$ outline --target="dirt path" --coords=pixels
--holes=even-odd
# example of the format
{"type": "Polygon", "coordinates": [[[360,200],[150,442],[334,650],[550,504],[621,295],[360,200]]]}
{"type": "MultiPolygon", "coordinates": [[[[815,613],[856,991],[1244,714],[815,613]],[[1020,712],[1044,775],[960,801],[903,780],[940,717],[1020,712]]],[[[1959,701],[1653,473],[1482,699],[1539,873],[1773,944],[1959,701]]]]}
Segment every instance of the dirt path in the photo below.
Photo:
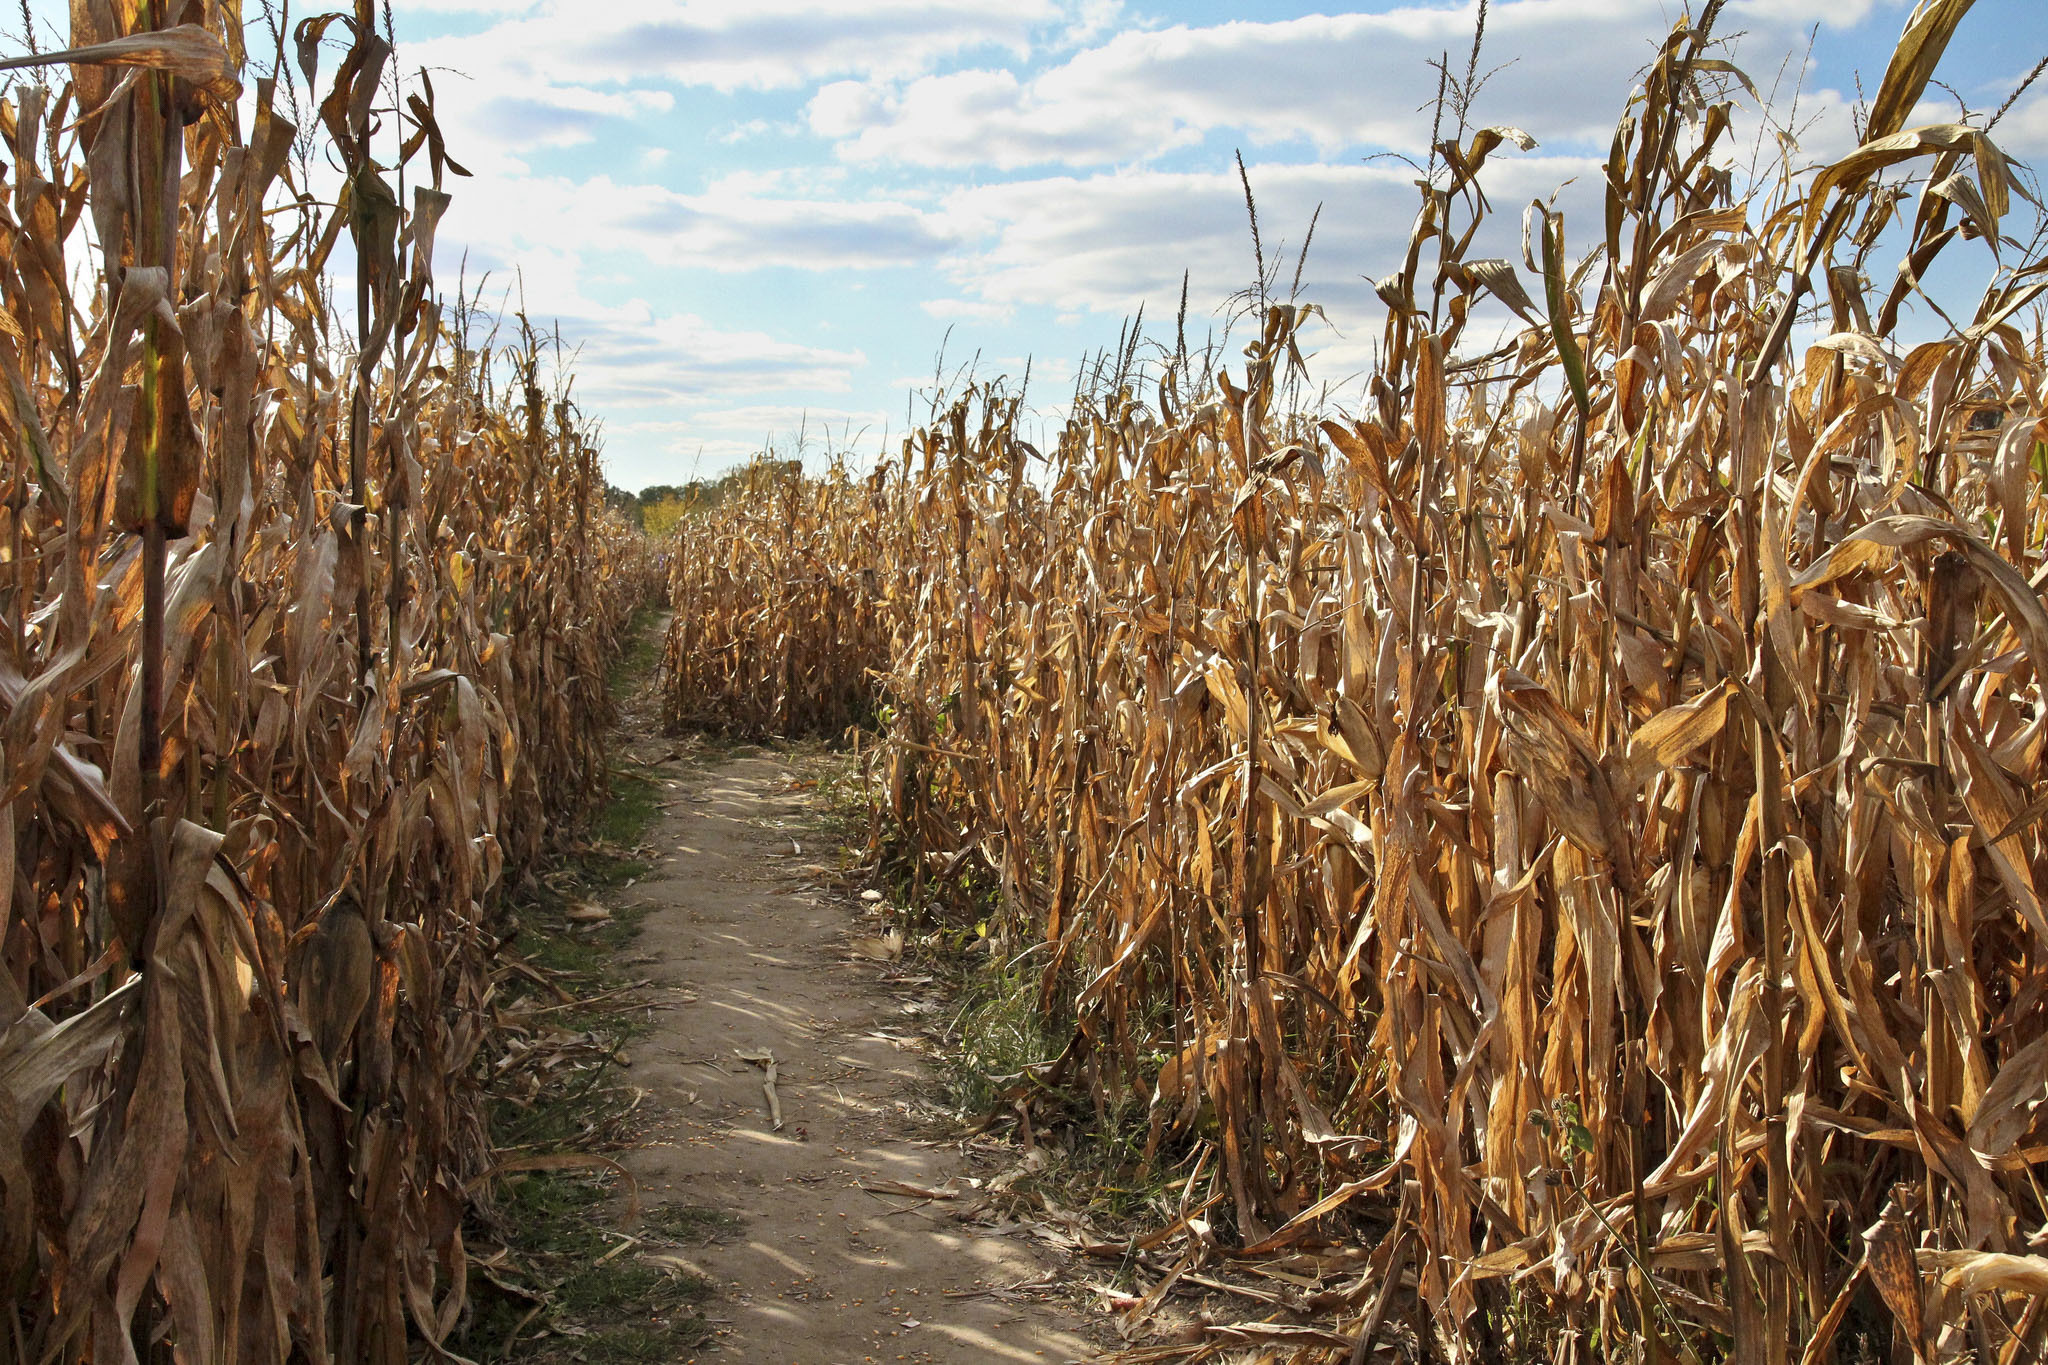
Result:
{"type": "Polygon", "coordinates": [[[628,1080],[648,1091],[656,1120],[643,1145],[625,1158],[649,1210],[665,1204],[730,1211],[740,1220],[735,1231],[685,1258],[720,1294],[706,1309],[719,1336],[694,1357],[801,1365],[862,1365],[871,1362],[1052,1362],[1093,1355],[1077,1314],[1036,1290],[1055,1270],[1042,1248],[961,1224],[948,1204],[862,1189],[886,1181],[935,1190],[971,1173],[966,1157],[934,1135],[928,1104],[933,1082],[909,1016],[930,1006],[892,991],[879,964],[848,953],[859,929],[859,905],[819,888],[805,869],[833,858],[806,830],[811,799],[787,761],[754,748],[707,763],[686,762],[654,731],[642,697],[627,718],[618,756],[659,783],[665,809],[646,837],[656,868],[618,898],[648,911],[627,971],[652,981],[653,1031],[635,1042],[628,1080]],[[773,1054],[783,1127],[771,1123],[761,1067],[735,1054],[773,1054]]]}

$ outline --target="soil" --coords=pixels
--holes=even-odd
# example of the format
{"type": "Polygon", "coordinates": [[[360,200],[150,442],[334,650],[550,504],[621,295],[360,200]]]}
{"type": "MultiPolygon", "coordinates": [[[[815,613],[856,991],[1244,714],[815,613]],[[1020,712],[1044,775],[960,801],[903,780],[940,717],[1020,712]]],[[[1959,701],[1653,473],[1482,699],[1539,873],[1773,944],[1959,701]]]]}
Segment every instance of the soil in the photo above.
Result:
{"type": "Polygon", "coordinates": [[[1043,1245],[961,1223],[951,1202],[886,1191],[902,1186],[942,1191],[953,1178],[983,1175],[933,1103],[937,1083],[915,1022],[934,1008],[934,988],[908,968],[860,956],[855,946],[877,932],[858,897],[825,887],[816,874],[838,851],[819,842],[813,796],[791,757],[756,748],[702,751],[659,735],[645,696],[634,698],[618,739],[618,760],[658,783],[664,808],[644,838],[655,868],[616,899],[646,913],[622,970],[650,982],[651,1030],[635,1042],[624,1079],[645,1090],[653,1127],[624,1159],[650,1217],[729,1212],[732,1229],[681,1258],[718,1291],[706,1310],[717,1336],[691,1358],[805,1365],[864,1365],[868,1362],[1055,1362],[1093,1357],[1084,1317],[1056,1295],[1057,1266],[1043,1245]],[[772,1122],[762,1066],[737,1054],[773,1054],[782,1125],[772,1122]]]}

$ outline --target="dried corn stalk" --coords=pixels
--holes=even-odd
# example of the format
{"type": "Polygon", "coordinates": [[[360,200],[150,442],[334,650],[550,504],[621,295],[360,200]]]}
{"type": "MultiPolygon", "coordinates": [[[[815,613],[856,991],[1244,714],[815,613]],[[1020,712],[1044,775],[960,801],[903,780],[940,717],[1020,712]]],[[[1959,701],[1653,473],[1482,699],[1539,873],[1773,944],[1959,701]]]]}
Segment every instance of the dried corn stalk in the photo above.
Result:
{"type": "Polygon", "coordinates": [[[8,906],[0,969],[0,1276],[8,1285],[0,1360],[407,1361],[409,1334],[438,1343],[465,1308],[462,1222],[475,1176],[492,1164],[477,1076],[492,1034],[489,906],[603,779],[604,679],[629,611],[653,584],[639,538],[605,512],[591,444],[562,405],[536,434],[533,390],[491,401],[491,367],[444,318],[431,271],[447,161],[424,80],[402,116],[379,107],[391,55],[368,6],[301,25],[293,54],[345,172],[341,210],[326,215],[305,177],[325,149],[299,141],[275,76],[243,100],[240,10],[208,0],[79,0],[72,44],[0,103],[0,427],[11,455],[0,481],[0,875],[8,906]],[[359,259],[353,349],[345,349],[323,271],[344,227],[359,259]],[[319,85],[322,35],[348,43],[340,68],[319,85]],[[578,513],[552,530],[526,489],[578,513]],[[88,216],[94,273],[72,274],[88,216]]]}
{"type": "Polygon", "coordinates": [[[1835,165],[1744,202],[1717,163],[1732,69],[1706,54],[1718,3],[1676,26],[1612,145],[1606,218],[1589,241],[1534,204],[1525,265],[1460,258],[1485,204],[1476,177],[1511,129],[1444,146],[1404,263],[1378,287],[1388,319],[1366,411],[1315,421],[1282,401],[1302,310],[1272,306],[1242,377],[1114,376],[1087,392],[1048,457],[1026,446],[1001,387],[970,390],[870,478],[787,479],[683,524],[673,563],[672,712],[762,730],[833,729],[872,711],[881,719],[884,815],[918,870],[972,867],[1000,889],[999,932],[1041,948],[1043,1010],[1073,1032],[1056,1074],[1152,1098],[1155,1154],[1211,1143],[1240,1246],[1274,1251],[1408,1200],[1420,1293],[1455,1358],[1625,1334],[1645,1356],[1825,1361],[1849,1320],[1929,1359],[2025,1358],[2043,1339],[2047,1220],[2030,1168],[2048,1152],[2047,802],[2048,359],[2036,321],[2044,267],[2008,240],[1994,283],[1957,333],[1908,346],[1895,337],[1902,306],[1939,253],[1997,234],[2023,186],[1982,129],[1903,126],[1965,4],[1920,9],[1875,100],[1865,145],[1835,165]],[[1461,359],[1467,312],[1491,295],[1530,323],[1504,355],[1461,359]],[[1896,279],[1864,274],[1879,247],[1907,257],[1896,279]],[[1818,328],[1794,327],[1806,293],[1819,291],[1818,328]]]}

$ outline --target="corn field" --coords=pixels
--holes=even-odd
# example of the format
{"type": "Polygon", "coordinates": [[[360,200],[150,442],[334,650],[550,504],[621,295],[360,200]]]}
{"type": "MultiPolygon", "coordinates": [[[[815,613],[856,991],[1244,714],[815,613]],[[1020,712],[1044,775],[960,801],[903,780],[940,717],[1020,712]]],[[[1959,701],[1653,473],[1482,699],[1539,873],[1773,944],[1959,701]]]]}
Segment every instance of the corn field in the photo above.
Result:
{"type": "Polygon", "coordinates": [[[5,155],[0,241],[0,424],[11,454],[0,490],[0,880],[9,901],[0,954],[0,1361],[407,1361],[447,1336],[465,1307],[464,1219],[494,1162],[478,1075],[495,1042],[493,905],[549,848],[555,823],[605,786],[606,675],[630,611],[653,586],[646,549],[605,506],[593,441],[529,329],[504,348],[479,347],[436,292],[432,258],[450,162],[424,84],[398,108],[391,49],[368,3],[279,32],[272,73],[249,81],[240,7],[205,0],[78,0],[70,50],[6,63],[31,69],[0,103],[5,155]],[[333,298],[327,262],[345,232],[354,251],[353,309],[333,298]],[[313,163],[343,167],[337,206],[307,181],[313,163]]]}
{"type": "MultiPolygon", "coordinates": [[[[1847,157],[1750,192],[1721,167],[1739,73],[1711,54],[1719,2],[1675,26],[1611,143],[1603,221],[1571,227],[1540,201],[1527,210],[1522,264],[1464,255],[1487,214],[1481,166],[1515,131],[1487,128],[1440,145],[1403,263],[1378,285],[1385,331],[1363,411],[1317,413],[1299,397],[1304,304],[1265,299],[1241,370],[1212,370],[1179,351],[1106,365],[1045,451],[1027,440],[1018,396],[1000,383],[971,386],[867,476],[773,477],[678,531],[666,674],[673,717],[771,733],[878,724],[876,771],[887,838],[934,887],[971,871],[992,893],[991,935],[1037,972],[1037,1008],[1071,1040],[1030,1082],[1149,1103],[1149,1155],[1240,1258],[1361,1239],[1376,1249],[1355,1293],[1321,1309],[1358,1347],[1302,1346],[1294,1360],[1367,1360],[1397,1281],[1419,1297],[1438,1350],[1457,1360],[2032,1361],[2048,1336],[2048,1213],[2034,1169],[2048,1151],[2048,830],[2048,359],[2038,309],[2048,263],[2009,233],[2029,183],[1982,126],[1907,124],[1965,4],[1937,0],[1914,13],[1847,157]],[[1982,299],[1944,301],[1955,328],[1914,340],[1901,320],[1938,256],[1999,251],[1982,299]],[[1484,308],[1519,316],[1505,347],[1460,346],[1484,308]]],[[[1184,1269],[1211,1253],[1181,1225],[1184,1269]]]]}

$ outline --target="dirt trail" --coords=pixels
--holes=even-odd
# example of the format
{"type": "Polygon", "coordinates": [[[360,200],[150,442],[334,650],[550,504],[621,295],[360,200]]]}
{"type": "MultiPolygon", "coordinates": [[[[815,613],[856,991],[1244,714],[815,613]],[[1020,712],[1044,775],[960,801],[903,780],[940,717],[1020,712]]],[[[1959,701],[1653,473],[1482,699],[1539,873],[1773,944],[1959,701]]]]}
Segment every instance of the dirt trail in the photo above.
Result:
{"type": "Polygon", "coordinates": [[[720,1295],[706,1310],[719,1336],[693,1357],[802,1365],[863,1365],[867,1362],[1057,1362],[1092,1356],[1077,1314],[1035,1290],[1056,1272],[1042,1248],[961,1224],[948,1205],[862,1190],[884,1180],[933,1189],[970,1170],[953,1145],[933,1141],[923,1098],[933,1083],[906,1010],[924,1006],[892,992],[876,962],[849,959],[860,907],[816,886],[806,869],[833,856],[803,829],[811,808],[790,764],[766,750],[747,749],[709,764],[681,760],[653,728],[640,697],[621,729],[619,758],[659,783],[665,809],[644,840],[655,852],[655,869],[618,898],[648,911],[626,970],[652,982],[653,1031],[635,1042],[628,1080],[648,1091],[656,1118],[644,1144],[624,1158],[650,1210],[666,1203],[731,1211],[741,1220],[735,1232],[685,1257],[720,1295]],[[784,1125],[774,1129],[763,1088],[764,1070],[735,1053],[772,1052],[784,1125]]]}

